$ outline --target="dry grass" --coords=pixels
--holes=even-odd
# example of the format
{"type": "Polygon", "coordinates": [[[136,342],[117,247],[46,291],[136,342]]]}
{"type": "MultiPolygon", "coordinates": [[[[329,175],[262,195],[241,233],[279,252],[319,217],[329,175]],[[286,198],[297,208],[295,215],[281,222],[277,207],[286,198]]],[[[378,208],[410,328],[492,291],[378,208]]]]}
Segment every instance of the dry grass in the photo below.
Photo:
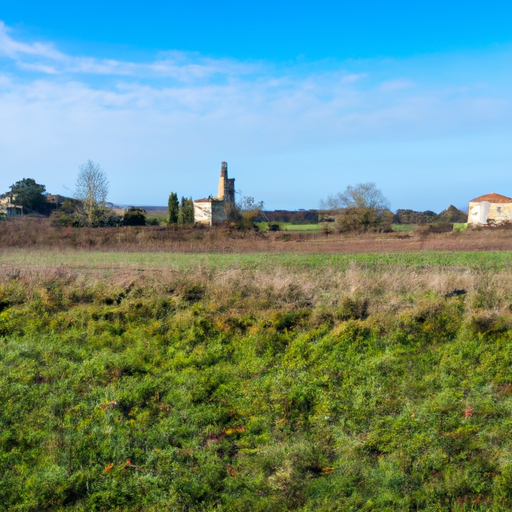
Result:
{"type": "Polygon", "coordinates": [[[431,250],[439,251],[468,250],[475,251],[494,250],[512,250],[512,238],[508,229],[469,230],[461,233],[456,232],[433,234],[416,233],[408,234],[400,233],[352,235],[324,235],[320,233],[294,232],[281,233],[253,232],[240,232],[226,228],[204,229],[182,229],[158,226],[111,228],[77,228],[53,226],[47,219],[25,219],[0,222],[0,244],[2,248],[74,249],[96,251],[156,251],[202,253],[244,253],[267,252],[290,252],[307,254],[329,252],[359,253],[416,251],[431,250]]]}
{"type": "Polygon", "coordinates": [[[121,293],[130,286],[154,290],[154,294],[194,295],[193,289],[199,290],[214,308],[226,308],[240,313],[256,307],[260,309],[302,308],[333,311],[348,300],[367,304],[368,314],[396,315],[402,311],[421,306],[421,298],[430,296],[440,298],[460,294],[470,313],[509,314],[512,307],[512,270],[508,269],[507,254],[502,252],[496,265],[468,266],[468,258],[459,261],[455,258],[431,265],[447,252],[429,253],[424,251],[456,251],[512,250],[512,238],[509,230],[469,230],[465,232],[413,236],[398,234],[347,236],[294,233],[241,233],[222,228],[209,230],[157,227],[97,229],[77,229],[52,226],[43,218],[0,223],[0,281],[23,283],[26,295],[60,282],[67,289],[90,289],[100,286],[121,293]],[[363,254],[343,262],[331,258],[330,253],[382,253],[366,261],[363,254]],[[401,254],[393,261],[392,253],[401,253],[422,250],[417,255],[401,254]],[[424,254],[433,254],[420,264],[413,263],[424,254]],[[199,253],[194,258],[178,253],[199,253]]]}
{"type": "Polygon", "coordinates": [[[63,289],[65,293],[76,296],[91,293],[97,294],[99,288],[108,296],[117,296],[135,288],[155,296],[172,296],[179,300],[194,301],[196,295],[216,310],[227,310],[236,315],[243,315],[248,311],[278,310],[303,308],[312,311],[329,311],[333,314],[347,299],[365,304],[370,315],[384,315],[391,319],[402,312],[423,307],[424,301],[451,300],[462,301],[468,314],[484,314],[510,316],[512,308],[512,268],[492,271],[461,266],[420,268],[395,265],[373,267],[353,261],[346,268],[287,265],[258,266],[254,268],[233,266],[221,267],[193,266],[187,268],[154,267],[145,269],[124,267],[111,268],[107,271],[94,268],[76,268],[60,265],[0,265],[0,284],[15,283],[27,301],[35,293],[41,294],[41,290],[63,289]]]}

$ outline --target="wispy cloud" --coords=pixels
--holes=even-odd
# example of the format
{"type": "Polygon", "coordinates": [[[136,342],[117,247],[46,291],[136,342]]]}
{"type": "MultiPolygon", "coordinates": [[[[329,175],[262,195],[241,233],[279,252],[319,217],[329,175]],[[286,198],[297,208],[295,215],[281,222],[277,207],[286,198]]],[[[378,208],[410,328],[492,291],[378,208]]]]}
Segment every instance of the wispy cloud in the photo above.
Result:
{"type": "Polygon", "coordinates": [[[361,73],[357,74],[349,74],[341,78],[341,83],[347,83],[345,84],[354,83],[368,76],[368,73],[361,73]]]}
{"type": "Polygon", "coordinates": [[[197,54],[176,51],[162,52],[154,61],[139,63],[123,61],[112,59],[99,59],[85,56],[71,56],[58,51],[53,44],[36,42],[32,43],[19,42],[10,35],[12,31],[0,20],[0,56],[10,59],[22,70],[33,71],[53,75],[80,74],[121,76],[134,77],[168,77],[184,82],[191,82],[218,76],[246,75],[257,72],[261,66],[254,64],[241,63],[234,60],[205,58],[197,54]]]}
{"type": "Polygon", "coordinates": [[[19,59],[25,56],[44,58],[47,58],[53,60],[60,60],[66,58],[63,54],[56,50],[52,44],[38,43],[40,42],[30,43],[24,43],[17,41],[9,35],[9,29],[0,19],[0,54],[15,59],[19,59]]]}

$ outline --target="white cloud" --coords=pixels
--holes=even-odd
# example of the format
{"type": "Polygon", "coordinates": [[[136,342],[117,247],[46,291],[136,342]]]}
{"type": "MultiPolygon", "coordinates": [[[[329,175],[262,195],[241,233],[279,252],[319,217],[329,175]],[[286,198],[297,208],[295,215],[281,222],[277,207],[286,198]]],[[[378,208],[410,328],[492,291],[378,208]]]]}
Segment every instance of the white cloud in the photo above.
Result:
{"type": "Polygon", "coordinates": [[[174,51],[160,53],[154,61],[140,63],[119,61],[114,59],[100,59],[89,57],[67,55],[57,50],[53,44],[43,43],[26,43],[20,42],[11,37],[9,28],[0,20],[0,56],[10,59],[21,69],[50,74],[75,74],[110,75],[140,77],[170,77],[183,82],[190,82],[209,78],[218,75],[224,76],[245,75],[257,72],[262,65],[242,63],[228,59],[214,59],[202,57],[198,54],[174,51]]]}
{"type": "Polygon", "coordinates": [[[63,54],[56,50],[53,45],[36,42],[28,44],[17,41],[10,36],[8,27],[0,20],[0,55],[4,55],[11,58],[18,58],[22,56],[30,56],[44,58],[48,58],[54,60],[60,60],[65,58],[63,54]]]}

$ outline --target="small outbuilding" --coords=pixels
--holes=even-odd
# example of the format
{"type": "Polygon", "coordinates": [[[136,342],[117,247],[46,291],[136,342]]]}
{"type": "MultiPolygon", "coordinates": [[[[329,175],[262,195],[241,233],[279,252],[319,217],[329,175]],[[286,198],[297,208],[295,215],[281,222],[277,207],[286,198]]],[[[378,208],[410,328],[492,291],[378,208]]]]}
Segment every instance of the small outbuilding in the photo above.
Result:
{"type": "Polygon", "coordinates": [[[475,225],[500,224],[512,222],[512,198],[498,194],[493,192],[493,193],[483,195],[476,198],[469,202],[468,215],[468,223],[475,225]]]}

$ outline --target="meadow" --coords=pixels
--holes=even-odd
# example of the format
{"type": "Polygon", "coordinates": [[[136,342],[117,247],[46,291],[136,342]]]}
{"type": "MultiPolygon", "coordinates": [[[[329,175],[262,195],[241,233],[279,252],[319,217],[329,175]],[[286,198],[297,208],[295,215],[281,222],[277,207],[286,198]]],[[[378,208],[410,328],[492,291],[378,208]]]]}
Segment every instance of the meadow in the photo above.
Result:
{"type": "Polygon", "coordinates": [[[352,265],[379,273],[386,270],[397,269],[419,270],[428,269],[439,271],[445,268],[457,270],[465,269],[484,270],[506,270],[512,266],[512,251],[435,251],[372,253],[330,253],[302,254],[281,252],[271,253],[209,254],[205,253],[168,253],[160,251],[144,252],[63,251],[44,251],[11,249],[0,252],[0,267],[21,269],[62,267],[67,269],[108,271],[129,270],[144,272],[155,270],[192,270],[203,269],[207,270],[224,269],[274,269],[303,270],[326,269],[334,271],[345,270],[352,265]]]}
{"type": "MultiPolygon", "coordinates": [[[[305,224],[296,224],[289,222],[275,222],[271,224],[277,224],[282,231],[314,232],[321,233],[321,224],[317,223],[305,224]]],[[[257,224],[259,228],[264,230],[268,230],[268,222],[258,222],[257,224]]]]}
{"type": "Polygon", "coordinates": [[[0,509],[12,511],[69,510],[209,511],[468,510],[510,510],[512,506],[512,252],[433,252],[370,254],[187,254],[81,251],[32,251],[11,249],[0,254],[0,509]]]}

